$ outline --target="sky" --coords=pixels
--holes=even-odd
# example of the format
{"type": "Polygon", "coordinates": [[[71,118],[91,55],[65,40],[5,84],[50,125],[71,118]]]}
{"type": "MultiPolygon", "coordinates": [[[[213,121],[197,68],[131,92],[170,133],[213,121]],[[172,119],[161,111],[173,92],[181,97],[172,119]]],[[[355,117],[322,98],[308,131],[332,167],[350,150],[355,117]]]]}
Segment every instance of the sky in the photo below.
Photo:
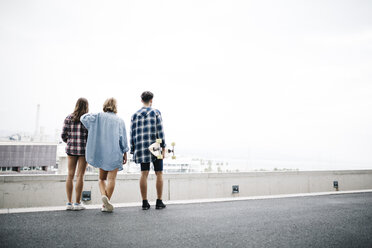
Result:
{"type": "Polygon", "coordinates": [[[129,128],[130,116],[141,107],[140,96],[143,91],[150,90],[155,94],[153,106],[162,112],[167,142],[175,141],[179,152],[201,156],[282,160],[332,161],[354,164],[372,164],[372,1],[247,1],[213,0],[165,1],[108,1],[0,0],[0,130],[34,132],[37,103],[41,106],[40,124],[51,134],[62,128],[64,118],[72,112],[77,99],[82,96],[88,99],[91,112],[100,112],[105,98],[114,97],[118,100],[118,115],[123,118],[129,128]]]}

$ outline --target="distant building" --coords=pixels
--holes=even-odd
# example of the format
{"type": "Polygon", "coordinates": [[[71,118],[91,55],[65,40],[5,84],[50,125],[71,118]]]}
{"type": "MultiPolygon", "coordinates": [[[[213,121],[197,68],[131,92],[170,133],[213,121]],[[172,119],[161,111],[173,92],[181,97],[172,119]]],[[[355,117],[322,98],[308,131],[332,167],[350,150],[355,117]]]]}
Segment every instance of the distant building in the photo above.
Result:
{"type": "Polygon", "coordinates": [[[56,165],[57,144],[53,143],[14,142],[0,142],[0,172],[5,172],[38,171],[48,171],[51,167],[56,165]]]}

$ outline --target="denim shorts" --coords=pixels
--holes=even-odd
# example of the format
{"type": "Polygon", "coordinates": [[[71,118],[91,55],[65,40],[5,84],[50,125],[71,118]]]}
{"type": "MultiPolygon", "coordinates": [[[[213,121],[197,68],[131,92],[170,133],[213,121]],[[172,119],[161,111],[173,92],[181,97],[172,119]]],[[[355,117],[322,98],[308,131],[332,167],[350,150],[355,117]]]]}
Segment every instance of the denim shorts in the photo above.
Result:
{"type": "MultiPolygon", "coordinates": [[[[163,171],[163,160],[161,159],[157,159],[152,162],[154,166],[154,171],[163,171]]],[[[150,169],[150,163],[141,163],[141,171],[149,171],[150,169]]]]}

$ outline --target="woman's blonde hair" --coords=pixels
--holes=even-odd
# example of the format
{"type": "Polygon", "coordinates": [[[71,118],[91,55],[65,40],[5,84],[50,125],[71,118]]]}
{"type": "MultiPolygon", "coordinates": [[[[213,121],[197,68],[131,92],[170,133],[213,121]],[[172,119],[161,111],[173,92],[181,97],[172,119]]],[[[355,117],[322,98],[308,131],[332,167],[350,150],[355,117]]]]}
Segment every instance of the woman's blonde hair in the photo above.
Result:
{"type": "Polygon", "coordinates": [[[117,102],[115,98],[110,98],[106,100],[103,105],[103,111],[106,112],[110,112],[117,113],[117,102]]]}

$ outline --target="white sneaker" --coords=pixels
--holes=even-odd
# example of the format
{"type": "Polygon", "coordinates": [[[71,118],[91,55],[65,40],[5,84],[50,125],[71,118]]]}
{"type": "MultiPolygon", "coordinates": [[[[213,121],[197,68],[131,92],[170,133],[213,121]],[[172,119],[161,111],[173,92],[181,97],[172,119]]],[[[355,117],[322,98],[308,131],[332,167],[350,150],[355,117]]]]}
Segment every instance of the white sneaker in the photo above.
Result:
{"type": "Polygon", "coordinates": [[[101,209],[101,212],[105,212],[110,213],[113,211],[108,211],[106,207],[105,209],[104,205],[101,209]]]}
{"type": "Polygon", "coordinates": [[[102,198],[101,198],[104,205],[104,208],[106,208],[108,212],[112,212],[114,208],[112,204],[110,202],[107,196],[103,195],[102,194],[102,198]]]}
{"type": "Polygon", "coordinates": [[[73,204],[71,203],[67,203],[66,206],[66,210],[73,210],[73,204]]]}
{"type": "Polygon", "coordinates": [[[86,207],[81,203],[74,203],[73,208],[73,210],[77,211],[86,209],[86,207]]]}

